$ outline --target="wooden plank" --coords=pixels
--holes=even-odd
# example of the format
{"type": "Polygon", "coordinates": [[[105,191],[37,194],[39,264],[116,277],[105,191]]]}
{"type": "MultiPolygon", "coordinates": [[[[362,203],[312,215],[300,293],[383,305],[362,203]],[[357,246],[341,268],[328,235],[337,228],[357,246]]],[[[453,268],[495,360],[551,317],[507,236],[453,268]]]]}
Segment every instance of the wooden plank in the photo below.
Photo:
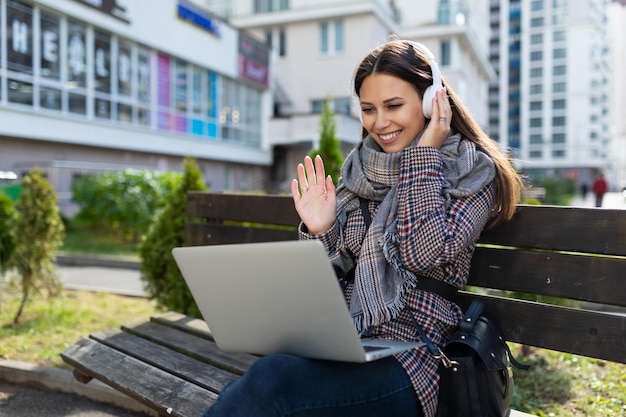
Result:
{"type": "Polygon", "coordinates": [[[241,375],[259,358],[252,355],[240,353],[228,353],[221,350],[212,342],[208,340],[199,338],[188,333],[154,322],[144,322],[146,323],[133,324],[122,326],[123,330],[199,360],[219,367],[233,373],[241,375]]]}
{"type": "Polygon", "coordinates": [[[592,256],[586,256],[548,252],[534,252],[502,248],[478,247],[472,259],[469,281],[471,285],[503,290],[522,292],[598,303],[616,306],[626,307],[626,258],[616,258],[592,256]]]}
{"type": "Polygon", "coordinates": [[[459,304],[465,308],[469,305],[472,297],[477,297],[485,301],[486,313],[492,317],[496,318],[509,341],[595,358],[603,359],[626,364],[626,316],[622,315],[556,306],[499,297],[459,293],[459,304]]]}
{"type": "Polygon", "coordinates": [[[503,224],[494,229],[483,232],[479,241],[484,243],[541,249],[552,249],[566,251],[596,253],[600,254],[626,256],[626,210],[594,208],[539,206],[529,206],[521,205],[511,221],[503,224]]]}
{"type": "Polygon", "coordinates": [[[208,340],[214,341],[207,324],[204,320],[192,317],[173,311],[169,311],[167,312],[161,313],[150,317],[150,320],[165,326],[173,327],[174,328],[208,340]]]}
{"type": "Polygon", "coordinates": [[[229,383],[239,378],[239,375],[230,372],[165,347],[128,333],[115,329],[111,329],[94,333],[90,337],[94,340],[148,364],[214,392],[219,393],[229,383]]]}
{"type": "Polygon", "coordinates": [[[293,200],[291,196],[267,195],[223,194],[200,192],[189,192],[187,198],[187,216],[202,217],[213,219],[260,223],[295,226],[299,224],[300,219],[294,207],[293,200]]]}
{"type": "Polygon", "coordinates": [[[90,339],[83,338],[62,352],[61,356],[66,363],[84,374],[88,374],[130,397],[153,409],[162,415],[169,415],[177,417],[196,417],[202,414],[217,398],[216,394],[113,349],[90,339]]]}
{"type": "Polygon", "coordinates": [[[248,243],[291,240],[298,240],[298,235],[297,230],[284,230],[268,228],[254,227],[247,227],[228,225],[186,222],[185,227],[185,236],[184,240],[186,246],[195,246],[225,244],[248,243]]]}

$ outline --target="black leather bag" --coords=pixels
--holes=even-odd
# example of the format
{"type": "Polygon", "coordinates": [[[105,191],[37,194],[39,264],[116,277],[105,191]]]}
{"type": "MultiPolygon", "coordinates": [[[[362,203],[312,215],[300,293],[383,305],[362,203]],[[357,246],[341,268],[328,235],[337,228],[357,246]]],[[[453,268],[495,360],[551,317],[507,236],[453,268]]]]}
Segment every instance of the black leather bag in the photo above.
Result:
{"type": "MultiPolygon", "coordinates": [[[[495,321],[481,314],[484,306],[481,301],[474,300],[459,324],[459,328],[440,350],[423,334],[422,336],[431,352],[441,359],[440,372],[439,403],[437,417],[504,417],[509,416],[514,387],[513,375],[511,365],[521,369],[529,369],[529,367],[521,364],[514,359],[500,329],[495,321]]],[[[423,333],[423,329],[417,328],[423,333]]]]}

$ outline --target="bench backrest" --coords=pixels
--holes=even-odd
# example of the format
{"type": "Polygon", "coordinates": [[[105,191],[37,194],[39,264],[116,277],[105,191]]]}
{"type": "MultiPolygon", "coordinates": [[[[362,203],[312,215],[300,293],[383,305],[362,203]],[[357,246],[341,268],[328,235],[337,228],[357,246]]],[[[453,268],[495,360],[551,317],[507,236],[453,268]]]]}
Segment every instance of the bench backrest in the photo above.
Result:
{"type": "MultiPolygon", "coordinates": [[[[497,318],[509,341],[618,362],[626,363],[626,210],[521,205],[512,221],[482,233],[473,259],[468,286],[459,296],[459,304],[466,307],[474,296],[485,300],[487,314],[497,318]]],[[[192,218],[186,224],[185,245],[211,245],[297,239],[298,218],[291,196],[244,195],[191,192],[188,196],[187,215],[192,218]]]]}

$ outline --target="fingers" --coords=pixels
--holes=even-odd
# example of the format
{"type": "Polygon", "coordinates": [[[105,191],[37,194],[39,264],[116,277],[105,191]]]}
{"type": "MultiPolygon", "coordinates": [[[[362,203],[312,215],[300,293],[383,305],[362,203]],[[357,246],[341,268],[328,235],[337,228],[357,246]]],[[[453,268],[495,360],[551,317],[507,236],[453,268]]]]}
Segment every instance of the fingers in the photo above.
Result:
{"type": "Polygon", "coordinates": [[[325,171],[324,164],[322,159],[318,154],[315,158],[315,184],[324,184],[325,180],[325,171]]]}
{"type": "Polygon", "coordinates": [[[437,121],[441,122],[445,122],[449,126],[450,126],[452,115],[451,107],[448,99],[446,90],[447,89],[443,88],[438,90],[435,97],[436,99],[436,106],[432,107],[435,109],[435,114],[433,114],[433,118],[437,121]]]}
{"type": "Polygon", "coordinates": [[[318,154],[314,161],[308,156],[305,157],[303,163],[298,164],[297,169],[298,180],[294,179],[291,184],[292,195],[294,199],[317,185],[324,185],[325,190],[329,190],[326,186],[326,180],[325,170],[322,158],[318,154]]]}

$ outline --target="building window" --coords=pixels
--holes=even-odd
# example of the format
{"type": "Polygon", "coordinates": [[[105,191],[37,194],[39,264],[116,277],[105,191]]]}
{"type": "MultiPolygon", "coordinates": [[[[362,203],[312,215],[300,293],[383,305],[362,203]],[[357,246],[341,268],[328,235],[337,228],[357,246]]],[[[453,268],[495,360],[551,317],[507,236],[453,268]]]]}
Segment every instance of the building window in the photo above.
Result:
{"type": "Polygon", "coordinates": [[[441,46],[440,63],[442,67],[447,67],[451,65],[452,64],[451,59],[451,41],[447,40],[445,40],[441,42],[441,46]]]}
{"type": "Polygon", "coordinates": [[[534,84],[530,86],[530,93],[533,94],[541,94],[543,91],[543,85],[541,84],[534,84]]]}
{"type": "Polygon", "coordinates": [[[532,51],[530,54],[530,60],[533,61],[542,61],[543,59],[543,51],[532,51]]]}
{"type": "Polygon", "coordinates": [[[560,31],[555,31],[553,34],[553,40],[555,43],[558,42],[565,41],[566,38],[565,31],[559,30],[560,31]]]}
{"type": "MultiPolygon", "coordinates": [[[[330,99],[330,106],[331,110],[335,113],[341,114],[345,114],[349,115],[351,112],[351,101],[350,97],[338,97],[330,99]]],[[[311,110],[313,114],[321,114],[323,110],[324,103],[326,102],[326,99],[319,100],[311,100],[311,110]]]]}
{"type": "Polygon", "coordinates": [[[531,134],[529,138],[529,143],[532,144],[541,144],[542,142],[542,136],[539,134],[531,134]]]}
{"type": "Polygon", "coordinates": [[[529,158],[532,159],[541,159],[542,157],[542,152],[540,151],[530,151],[529,154],[529,158]]]}
{"type": "Polygon", "coordinates": [[[530,110],[533,111],[538,111],[542,110],[543,106],[543,102],[539,101],[532,101],[534,102],[530,102],[530,110]]]}
{"type": "Polygon", "coordinates": [[[564,48],[558,48],[553,50],[553,58],[556,59],[565,58],[566,56],[566,49],[564,48]]]}
{"type": "Polygon", "coordinates": [[[566,75],[566,71],[567,67],[564,65],[558,65],[553,67],[553,75],[556,76],[561,76],[566,75]]]}
{"type": "Polygon", "coordinates": [[[326,22],[322,22],[320,25],[320,52],[325,55],[335,54],[343,51],[344,47],[344,29],[342,20],[336,20],[338,21],[326,22]]]}
{"type": "Polygon", "coordinates": [[[60,22],[59,18],[42,12],[40,21],[41,31],[40,50],[41,48],[40,61],[41,77],[52,80],[59,81],[61,72],[60,63],[60,22]]]}
{"type": "Polygon", "coordinates": [[[542,119],[540,118],[531,118],[530,121],[530,127],[541,127],[542,125],[542,119]]]}
{"type": "Polygon", "coordinates": [[[543,68],[541,67],[537,68],[531,68],[530,73],[530,77],[533,78],[539,78],[543,76],[543,68]]]}
{"type": "Polygon", "coordinates": [[[565,143],[566,141],[565,139],[566,137],[564,133],[554,133],[552,136],[552,142],[555,143],[565,143]]]}
{"type": "Polygon", "coordinates": [[[264,13],[281,11],[289,9],[289,0],[254,0],[254,13],[264,13]]]}
{"type": "Polygon", "coordinates": [[[567,155],[566,154],[565,150],[553,150],[552,153],[552,157],[555,158],[563,158],[567,155]]]}
{"type": "Polygon", "coordinates": [[[566,122],[566,117],[562,116],[556,116],[558,117],[553,117],[552,122],[552,126],[565,126],[566,122]]]}
{"type": "Polygon", "coordinates": [[[542,44],[543,42],[543,34],[541,33],[537,33],[539,34],[532,34],[530,37],[530,43],[533,44],[542,44]]]}
{"type": "Polygon", "coordinates": [[[544,21],[543,17],[537,17],[531,19],[531,27],[541,27],[544,25],[544,21]]]}
{"type": "Polygon", "coordinates": [[[280,28],[278,29],[273,29],[267,30],[265,35],[266,41],[266,45],[276,52],[279,57],[286,57],[286,36],[284,28],[280,28]]]}
{"type": "Polygon", "coordinates": [[[566,100],[562,99],[557,99],[559,100],[553,100],[552,104],[552,108],[555,110],[561,110],[566,108],[566,100]]]}
{"type": "Polygon", "coordinates": [[[566,82],[557,82],[553,84],[553,91],[554,93],[558,93],[565,92],[567,87],[567,86],[566,82]]]}

